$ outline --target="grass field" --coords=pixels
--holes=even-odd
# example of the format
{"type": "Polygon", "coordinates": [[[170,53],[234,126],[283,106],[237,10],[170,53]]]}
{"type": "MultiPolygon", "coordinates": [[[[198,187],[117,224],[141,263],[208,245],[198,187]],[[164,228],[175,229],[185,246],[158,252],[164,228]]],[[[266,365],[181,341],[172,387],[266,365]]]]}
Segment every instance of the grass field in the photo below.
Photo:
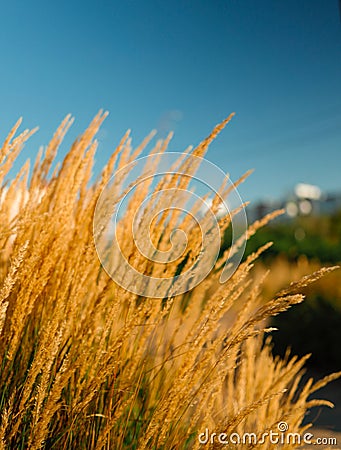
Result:
{"type": "MultiPolygon", "coordinates": [[[[134,160],[148,143],[148,139],[133,151],[128,132],[123,138],[96,182],[91,181],[96,144],[95,136],[106,115],[100,112],[83,134],[73,145],[61,165],[54,166],[57,150],[72,121],[69,116],[64,120],[44,152],[40,152],[32,168],[28,162],[13,180],[7,181],[7,175],[31,132],[18,133],[19,121],[11,131],[1,150],[0,311],[0,337],[1,355],[0,378],[0,449],[171,449],[200,448],[198,436],[207,429],[219,433],[254,433],[260,438],[263,432],[278,431],[278,422],[287,422],[290,432],[304,433],[302,422],[307,410],[316,405],[332,405],[326,400],[307,400],[310,395],[341,374],[331,375],[315,383],[310,379],[299,392],[298,386],[306,360],[288,354],[282,359],[272,357],[268,319],[303,301],[301,289],[333,269],[321,269],[264,300],[262,285],[265,276],[253,276],[253,263],[268,245],[251,254],[224,283],[218,282],[228,253],[224,252],[206,278],[193,289],[180,295],[161,298],[143,297],[120,287],[105,272],[97,256],[93,234],[93,218],[99,197],[115,170],[134,160]]],[[[160,264],[144,260],[132,238],[130,223],[134,204],[139,204],[146,195],[142,188],[133,197],[125,215],[121,217],[119,230],[125,253],[133,265],[149,277],[160,274],[160,264]]],[[[179,227],[188,234],[187,250],[180,260],[166,264],[165,272],[169,278],[188,268],[200,250],[196,230],[185,219],[179,227]]],[[[174,217],[178,214],[174,210],[150,228],[151,240],[165,247],[169,241],[174,217]]],[[[227,118],[191,153],[203,158],[209,144],[227,123],[227,118]]],[[[155,190],[174,187],[186,189],[186,182],[175,174],[165,177],[155,190]]],[[[273,214],[249,226],[248,237],[273,218],[273,214]]],[[[120,180],[113,178],[113,201],[120,201],[120,180]]],[[[231,222],[223,217],[218,220],[221,237],[231,222]]],[[[151,152],[165,152],[168,142],[157,142],[151,152]]],[[[279,448],[267,441],[258,448],[279,448]]],[[[220,205],[214,200],[211,208],[215,214],[220,205]]],[[[195,168],[187,167],[188,174],[193,175],[195,168]]],[[[247,444],[239,444],[236,448],[249,448],[247,444]]],[[[295,448],[297,444],[288,444],[285,448],[295,448]]]]}

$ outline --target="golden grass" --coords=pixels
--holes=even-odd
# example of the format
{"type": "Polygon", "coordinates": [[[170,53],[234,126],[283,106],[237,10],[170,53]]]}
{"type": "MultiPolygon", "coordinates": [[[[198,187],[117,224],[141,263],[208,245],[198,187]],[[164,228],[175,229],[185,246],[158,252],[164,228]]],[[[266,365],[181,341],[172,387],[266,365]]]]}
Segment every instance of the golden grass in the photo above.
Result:
{"type": "MultiPolygon", "coordinates": [[[[125,135],[96,183],[90,183],[97,143],[95,136],[106,115],[99,113],[81,137],[75,142],[61,165],[49,176],[58,148],[72,121],[69,116],[63,121],[43,154],[39,153],[29,179],[29,163],[25,164],[16,178],[6,184],[5,179],[20,151],[32,132],[26,131],[15,138],[20,121],[11,131],[1,150],[0,182],[1,190],[0,270],[1,288],[0,293],[1,401],[0,449],[7,449],[136,449],[166,449],[199,448],[198,434],[208,428],[219,433],[277,431],[277,422],[286,421],[291,432],[303,432],[302,421],[307,410],[316,404],[330,404],[322,400],[310,401],[307,397],[331,379],[325,379],[314,385],[311,379],[300,392],[298,386],[306,358],[287,357],[283,360],[272,357],[270,340],[262,345],[268,318],[303,300],[298,290],[323,274],[323,270],[288,288],[264,304],[260,296],[261,284],[252,280],[252,266],[259,252],[249,257],[224,284],[219,281],[226,254],[222,256],[209,276],[192,291],[179,296],[161,299],[143,298],[126,291],[113,282],[101,267],[93,241],[93,218],[98,198],[116,168],[120,168],[137,157],[149,141],[151,136],[133,152],[129,132],[125,135]],[[13,213],[14,198],[18,202],[13,213]]],[[[130,259],[147,274],[160,274],[160,265],[142,261],[134,245],[129,228],[123,225],[119,231],[130,259]]],[[[209,144],[227,123],[228,119],[215,128],[209,137],[192,152],[203,157],[209,144]]],[[[165,233],[154,226],[152,237],[163,245],[162,239],[171,229],[171,220],[164,227],[165,233]]],[[[129,223],[129,213],[145,194],[142,190],[133,199],[121,224],[129,223]]],[[[162,179],[162,188],[177,185],[176,175],[162,179]]],[[[167,149],[168,140],[157,143],[152,152],[163,152],[167,149]]],[[[167,276],[175,276],[178,263],[167,264],[167,276]]],[[[198,245],[194,232],[188,239],[193,253],[198,245]]],[[[272,217],[250,227],[250,235],[272,217]]],[[[222,219],[219,223],[222,233],[229,223],[222,219]]],[[[268,442],[260,448],[277,448],[268,442]]]]}
{"type": "MultiPolygon", "coordinates": [[[[293,281],[298,281],[308,274],[314,272],[321,270],[322,266],[320,262],[316,260],[309,260],[305,255],[301,255],[296,262],[291,262],[283,255],[279,255],[271,262],[271,276],[266,278],[263,284],[263,291],[265,298],[274,295],[293,281]]],[[[312,286],[304,290],[306,295],[313,293],[319,295],[323,298],[333,298],[335,306],[341,307],[340,301],[341,297],[340,272],[336,270],[326,277],[322,277],[312,286]]],[[[264,263],[258,261],[257,266],[254,271],[254,278],[261,277],[267,269],[264,263]]]]}

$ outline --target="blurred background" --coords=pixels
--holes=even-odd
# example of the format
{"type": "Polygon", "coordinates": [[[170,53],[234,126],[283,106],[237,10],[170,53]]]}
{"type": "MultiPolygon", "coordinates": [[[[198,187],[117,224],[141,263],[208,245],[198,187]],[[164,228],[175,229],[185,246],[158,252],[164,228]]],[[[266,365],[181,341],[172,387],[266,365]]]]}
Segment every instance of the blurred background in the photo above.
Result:
{"type": "MultiPolygon", "coordinates": [[[[98,136],[100,144],[96,162],[97,174],[126,130],[132,127],[133,143],[137,144],[151,129],[158,129],[157,137],[165,137],[170,130],[176,131],[169,150],[181,151],[191,144],[198,144],[218,122],[234,110],[237,115],[210,148],[207,157],[237,180],[247,169],[254,168],[255,172],[239,189],[242,199],[252,201],[247,214],[250,222],[279,207],[285,208],[285,214],[250,240],[247,253],[269,240],[276,242],[255,268],[260,271],[271,266],[271,275],[265,285],[265,294],[269,296],[289,282],[324,265],[335,265],[341,262],[341,32],[339,0],[238,0],[122,1],[113,0],[58,2],[12,0],[1,4],[0,25],[0,137],[2,141],[19,116],[24,116],[23,128],[39,125],[40,130],[28,143],[14,171],[28,158],[34,159],[39,147],[47,144],[60,121],[70,112],[77,118],[62,147],[59,158],[63,157],[72,141],[80,134],[101,107],[111,112],[98,136]]],[[[275,333],[275,352],[283,353],[285,346],[291,345],[294,353],[304,354],[312,351],[311,367],[323,373],[341,369],[341,353],[339,349],[341,322],[340,272],[335,272],[306,290],[307,300],[274,320],[281,332],[275,333]]]]}

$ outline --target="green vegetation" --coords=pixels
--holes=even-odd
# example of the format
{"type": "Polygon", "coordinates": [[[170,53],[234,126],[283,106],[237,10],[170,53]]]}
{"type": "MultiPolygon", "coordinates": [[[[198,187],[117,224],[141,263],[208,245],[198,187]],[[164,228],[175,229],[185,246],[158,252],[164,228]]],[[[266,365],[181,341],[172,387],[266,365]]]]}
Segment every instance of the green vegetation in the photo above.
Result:
{"type": "Polygon", "coordinates": [[[273,241],[273,246],[266,253],[264,257],[269,260],[280,254],[285,254],[289,261],[295,261],[300,255],[304,255],[309,259],[317,260],[324,264],[338,264],[341,260],[341,210],[330,216],[307,216],[299,217],[294,220],[284,220],[280,218],[273,223],[260,230],[248,241],[245,254],[246,256],[254,251],[266,242],[273,241]]]}

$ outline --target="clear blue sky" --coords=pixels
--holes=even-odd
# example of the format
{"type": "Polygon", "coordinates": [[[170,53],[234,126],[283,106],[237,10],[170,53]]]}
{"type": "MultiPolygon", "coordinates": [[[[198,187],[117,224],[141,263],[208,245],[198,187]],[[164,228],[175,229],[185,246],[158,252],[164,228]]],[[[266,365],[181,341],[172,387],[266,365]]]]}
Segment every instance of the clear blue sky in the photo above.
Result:
{"type": "Polygon", "coordinates": [[[76,120],[62,149],[61,155],[101,107],[110,111],[101,133],[97,167],[103,165],[127,128],[132,128],[134,143],[138,142],[153,128],[159,129],[162,137],[170,128],[176,131],[170,150],[180,151],[190,144],[196,144],[207,135],[213,126],[234,110],[237,116],[211,147],[207,156],[235,179],[251,167],[256,171],[240,190],[244,199],[275,198],[287,192],[298,182],[314,183],[326,190],[341,190],[341,25],[338,0],[271,0],[85,1],[13,1],[2,2],[0,9],[0,137],[2,141],[18,116],[24,116],[23,128],[40,125],[40,130],[25,150],[23,158],[34,157],[40,145],[45,145],[64,116],[71,111],[76,120]]]}

